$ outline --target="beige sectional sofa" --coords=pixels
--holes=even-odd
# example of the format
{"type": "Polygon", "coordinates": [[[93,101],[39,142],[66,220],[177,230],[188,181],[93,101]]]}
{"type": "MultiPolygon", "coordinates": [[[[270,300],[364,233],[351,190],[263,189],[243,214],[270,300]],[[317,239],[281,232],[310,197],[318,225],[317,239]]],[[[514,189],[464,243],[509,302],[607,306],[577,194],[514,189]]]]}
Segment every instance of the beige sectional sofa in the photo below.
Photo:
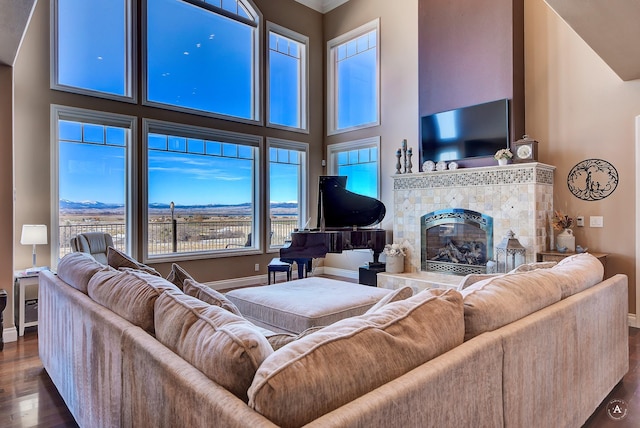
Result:
{"type": "Polygon", "coordinates": [[[581,426],[628,370],[627,277],[620,274],[604,281],[601,262],[587,254],[571,257],[551,268],[489,277],[458,290],[427,290],[411,297],[375,306],[363,315],[344,319],[273,350],[266,334],[229,308],[205,302],[184,292],[184,282],[178,270],[166,280],[130,266],[106,267],[77,252],[60,260],[58,275],[47,272],[40,273],[39,348],[43,365],[81,427],[223,427],[309,426],[314,427],[380,427],[537,426],[576,427],[581,426]]]}

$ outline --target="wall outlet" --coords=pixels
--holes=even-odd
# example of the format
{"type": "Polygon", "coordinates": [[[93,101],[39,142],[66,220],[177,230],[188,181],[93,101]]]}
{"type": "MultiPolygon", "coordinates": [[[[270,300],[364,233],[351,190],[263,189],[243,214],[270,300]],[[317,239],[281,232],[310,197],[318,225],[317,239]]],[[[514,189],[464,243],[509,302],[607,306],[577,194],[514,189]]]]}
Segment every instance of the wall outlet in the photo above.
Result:
{"type": "Polygon", "coordinates": [[[260,266],[257,262],[255,265],[255,271],[258,272],[260,270],[260,266]]]}
{"type": "Polygon", "coordinates": [[[584,216],[577,216],[576,219],[576,226],[579,227],[584,227],[584,216]]]}
{"type": "Polygon", "coordinates": [[[598,228],[602,228],[603,226],[603,216],[590,216],[590,227],[598,228]]]}

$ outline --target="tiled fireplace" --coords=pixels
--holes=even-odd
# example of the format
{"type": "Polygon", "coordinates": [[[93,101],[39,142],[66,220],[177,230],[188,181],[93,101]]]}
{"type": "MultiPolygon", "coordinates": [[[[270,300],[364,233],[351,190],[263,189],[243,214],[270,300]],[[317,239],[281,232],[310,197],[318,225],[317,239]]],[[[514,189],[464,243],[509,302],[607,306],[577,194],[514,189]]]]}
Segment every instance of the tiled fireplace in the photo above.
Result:
{"type": "MultiPolygon", "coordinates": [[[[553,176],[555,167],[539,163],[525,163],[503,166],[495,166],[410,174],[399,174],[394,176],[394,218],[393,241],[404,245],[409,249],[405,262],[405,277],[427,270],[423,258],[425,232],[423,224],[425,215],[443,210],[455,212],[466,211],[491,218],[493,235],[485,242],[487,258],[491,258],[496,244],[500,243],[509,230],[513,231],[520,242],[526,249],[526,262],[536,261],[536,254],[548,248],[550,235],[549,219],[553,211],[553,176]]],[[[387,274],[379,276],[379,286],[396,289],[399,284],[387,284],[393,280],[387,274]]]]}

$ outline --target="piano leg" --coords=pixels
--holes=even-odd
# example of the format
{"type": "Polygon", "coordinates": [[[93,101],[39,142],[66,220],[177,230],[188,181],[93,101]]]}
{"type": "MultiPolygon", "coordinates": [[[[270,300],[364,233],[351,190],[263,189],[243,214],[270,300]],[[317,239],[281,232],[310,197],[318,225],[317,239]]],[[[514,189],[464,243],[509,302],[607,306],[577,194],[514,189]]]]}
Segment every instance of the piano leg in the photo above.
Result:
{"type": "Polygon", "coordinates": [[[298,269],[298,280],[303,278],[308,277],[308,272],[312,271],[312,258],[282,258],[281,260],[288,263],[296,262],[298,269]]]}

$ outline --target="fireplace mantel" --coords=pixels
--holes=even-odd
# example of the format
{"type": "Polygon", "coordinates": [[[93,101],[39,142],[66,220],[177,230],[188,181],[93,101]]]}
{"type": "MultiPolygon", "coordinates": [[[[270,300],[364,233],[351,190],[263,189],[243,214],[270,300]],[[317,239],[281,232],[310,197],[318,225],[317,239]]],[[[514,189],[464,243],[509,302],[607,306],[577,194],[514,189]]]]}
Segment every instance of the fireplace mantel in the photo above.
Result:
{"type": "Polygon", "coordinates": [[[536,254],[547,249],[551,235],[549,219],[553,212],[553,179],[555,167],[537,162],[507,165],[394,175],[394,213],[393,242],[404,244],[408,249],[409,254],[405,262],[405,273],[421,272],[421,236],[420,219],[422,215],[441,209],[458,208],[472,210],[493,217],[494,243],[499,243],[509,230],[513,230],[521,243],[527,250],[526,261],[531,262],[536,260],[536,254]]]}

